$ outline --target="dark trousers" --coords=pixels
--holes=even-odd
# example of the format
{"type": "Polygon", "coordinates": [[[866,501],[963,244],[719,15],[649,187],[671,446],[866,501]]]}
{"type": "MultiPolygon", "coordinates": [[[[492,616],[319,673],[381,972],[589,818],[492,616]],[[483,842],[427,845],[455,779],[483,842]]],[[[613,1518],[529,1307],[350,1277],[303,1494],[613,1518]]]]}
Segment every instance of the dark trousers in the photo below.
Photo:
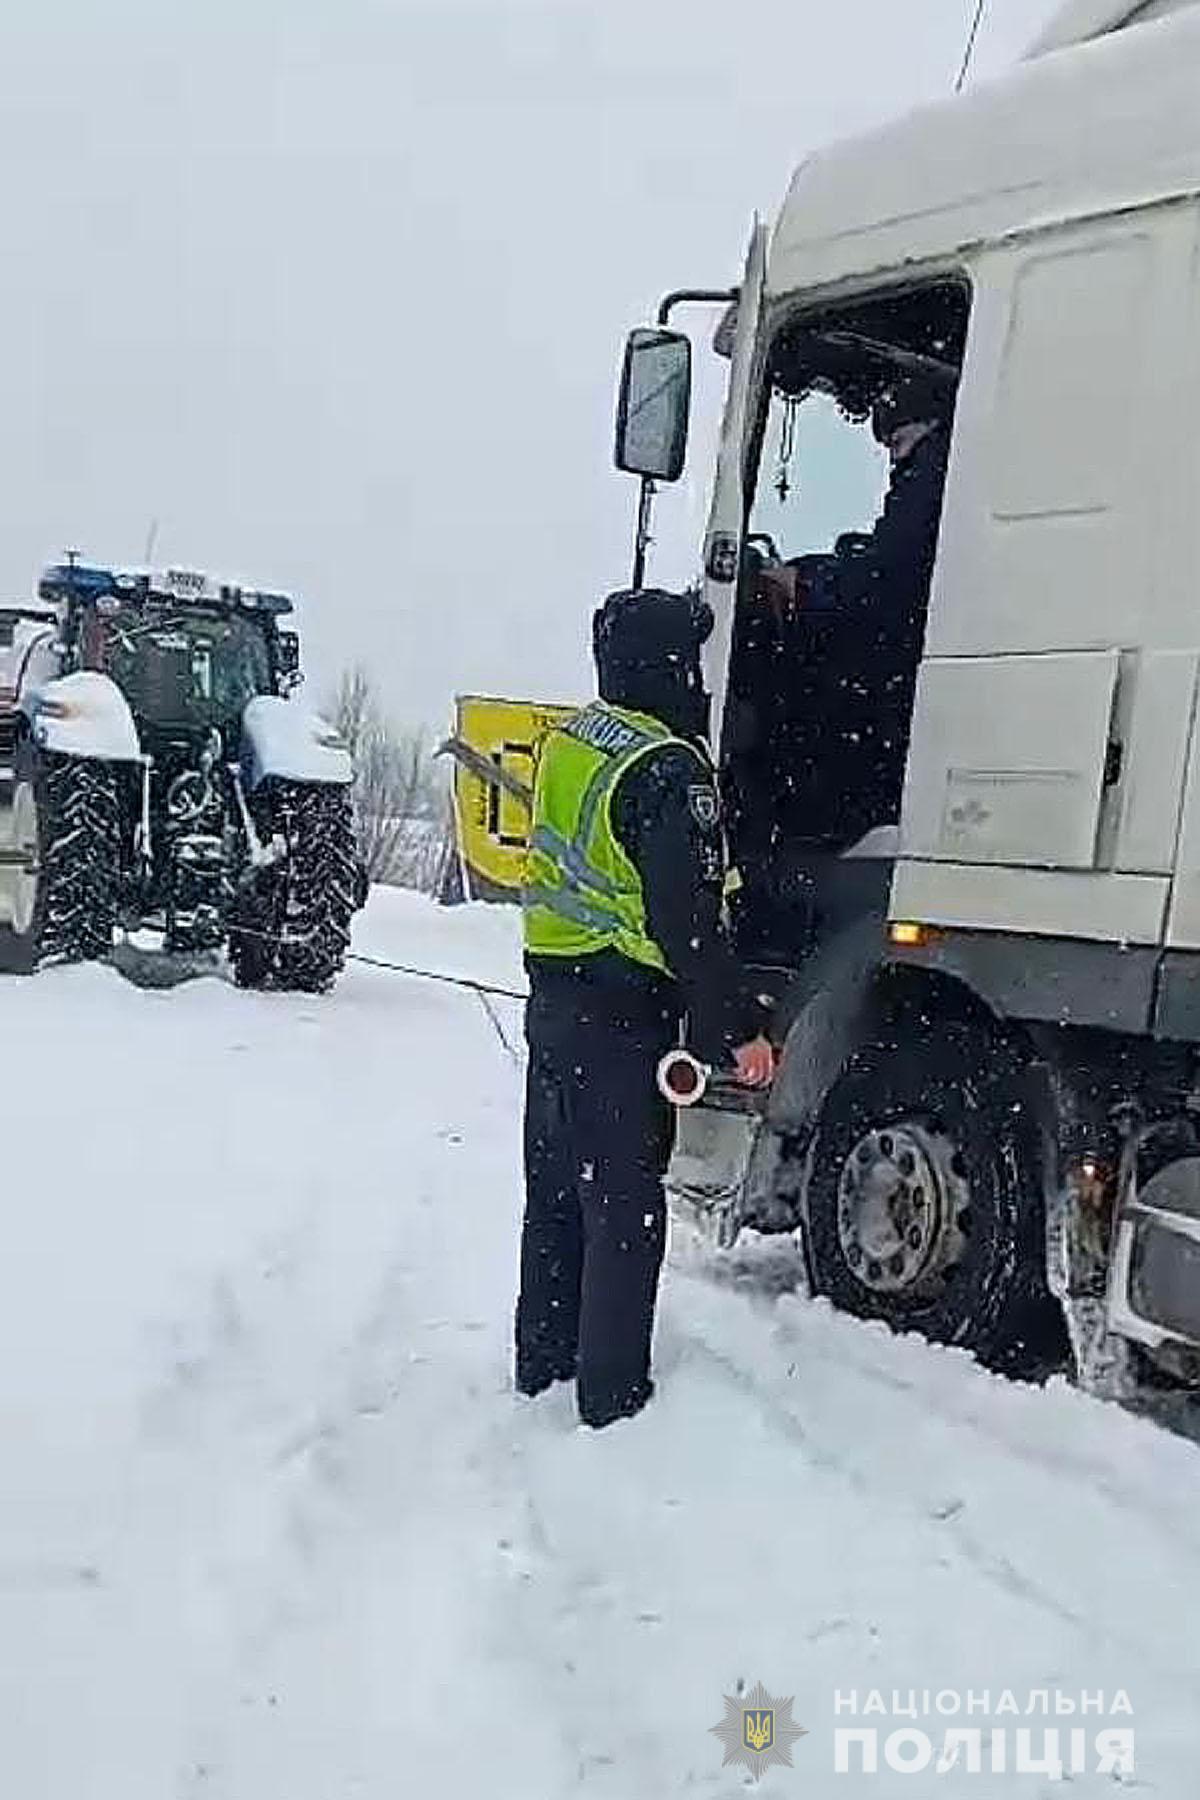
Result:
{"type": "Polygon", "coordinates": [[[674,1120],[656,1088],[656,1064],[673,1039],[667,1022],[621,1019],[603,1023],[585,1015],[575,1026],[560,1018],[543,1025],[533,1013],[527,1022],[529,1061],[525,1122],[526,1205],[521,1252],[521,1283],[516,1322],[516,1383],[524,1392],[537,1392],[554,1380],[576,1376],[580,1414],[594,1425],[637,1411],[650,1394],[649,1367],[656,1295],[667,1230],[663,1178],[673,1142],[674,1120]]]}

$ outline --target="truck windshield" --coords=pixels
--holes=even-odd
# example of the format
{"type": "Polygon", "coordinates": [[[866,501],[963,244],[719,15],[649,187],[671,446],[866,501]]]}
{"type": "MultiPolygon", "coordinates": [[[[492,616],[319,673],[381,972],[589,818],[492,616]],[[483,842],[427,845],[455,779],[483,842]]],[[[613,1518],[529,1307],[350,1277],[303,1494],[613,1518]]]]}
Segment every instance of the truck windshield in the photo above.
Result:
{"type": "Polygon", "coordinates": [[[258,623],[239,616],[153,606],[129,608],[98,618],[98,655],[86,659],[112,676],[138,714],[153,723],[194,728],[235,722],[250,699],[272,689],[270,658],[265,633],[258,623]]]}

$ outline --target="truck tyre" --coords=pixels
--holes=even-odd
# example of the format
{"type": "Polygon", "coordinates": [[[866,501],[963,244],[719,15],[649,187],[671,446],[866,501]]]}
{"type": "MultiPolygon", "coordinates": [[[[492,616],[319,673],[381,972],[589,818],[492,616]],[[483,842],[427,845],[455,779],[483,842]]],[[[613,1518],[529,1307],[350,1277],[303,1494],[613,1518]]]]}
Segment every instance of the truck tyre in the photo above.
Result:
{"type": "Polygon", "coordinates": [[[1012,1373],[1035,1374],[1056,1365],[1062,1353],[1062,1320],[1046,1289],[1041,1176],[1032,1136],[1021,1111],[1018,1063],[1006,1045],[970,1026],[953,1022],[929,1033],[914,1019],[911,1038],[902,1026],[895,1041],[861,1049],[827,1095],[818,1121],[807,1188],[808,1246],[815,1289],[847,1312],[971,1350],[990,1366],[1012,1373]]]}
{"type": "Polygon", "coordinates": [[[48,961],[74,962],[107,958],[111,951],[118,912],[120,872],[120,808],[116,779],[110,764],[42,753],[25,744],[18,753],[13,792],[13,839],[16,848],[27,851],[27,868],[13,879],[13,923],[0,942],[0,956],[9,972],[31,973],[48,961]]]}
{"type": "Polygon", "coordinates": [[[240,986],[316,993],[329,991],[344,964],[357,897],[357,849],[349,788],[271,780],[254,800],[255,823],[265,845],[282,839],[282,853],[277,864],[248,881],[235,907],[229,937],[229,953],[235,979],[240,986]]]}

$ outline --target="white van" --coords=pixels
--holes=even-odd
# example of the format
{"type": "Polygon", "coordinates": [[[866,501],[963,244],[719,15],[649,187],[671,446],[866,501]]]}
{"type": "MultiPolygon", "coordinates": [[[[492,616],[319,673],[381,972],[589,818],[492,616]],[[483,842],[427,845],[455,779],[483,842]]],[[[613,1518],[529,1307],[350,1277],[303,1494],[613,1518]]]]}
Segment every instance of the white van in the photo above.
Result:
{"type": "MultiPolygon", "coordinates": [[[[816,1289],[850,1310],[966,1346],[998,1364],[1028,1368],[1072,1353],[1085,1378],[1200,1380],[1200,730],[1200,4],[1075,0],[1013,73],[804,162],[771,236],[757,230],[724,342],[732,360],[703,577],[719,623],[713,642],[727,828],[743,884],[735,908],[742,955],[778,999],[782,1068],[761,1113],[719,1093],[683,1118],[673,1180],[728,1244],[743,1227],[798,1233],[816,1289]],[[818,544],[806,493],[834,488],[841,433],[859,433],[869,462],[900,406],[885,521],[818,544]]],[[[618,466],[643,477],[637,575],[643,575],[653,489],[683,468],[691,350],[667,319],[689,293],[628,343],[618,420],[618,466]]]]}

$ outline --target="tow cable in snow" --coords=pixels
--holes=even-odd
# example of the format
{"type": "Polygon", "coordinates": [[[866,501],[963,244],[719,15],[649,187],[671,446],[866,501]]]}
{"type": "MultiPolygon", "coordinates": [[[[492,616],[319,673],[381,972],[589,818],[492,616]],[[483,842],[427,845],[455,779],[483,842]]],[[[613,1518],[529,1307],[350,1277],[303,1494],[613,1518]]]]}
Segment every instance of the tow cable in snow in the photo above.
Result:
{"type": "Polygon", "coordinates": [[[422,979],[459,987],[487,995],[523,1001],[528,998],[527,992],[478,981],[471,978],[422,969],[413,965],[399,963],[350,951],[345,960],[422,979]]]}
{"type": "MultiPolygon", "coordinates": [[[[528,997],[527,991],[510,988],[444,972],[427,970],[419,967],[347,950],[344,960],[417,978],[454,986],[483,994],[524,1002],[528,997]]],[[[278,944],[307,942],[306,937],[260,931],[238,926],[239,933],[265,943],[278,944]]]]}
{"type": "Polygon", "coordinates": [[[494,996],[523,1002],[528,997],[525,992],[446,973],[433,971],[349,951],[346,960],[367,966],[456,987],[475,994],[505,1053],[517,1065],[520,1061],[519,1052],[506,1033],[498,1013],[491,1001],[494,996]]]}
{"type": "MultiPolygon", "coordinates": [[[[520,1061],[519,1052],[505,1030],[497,1010],[492,1003],[493,997],[523,1002],[529,997],[525,991],[407,964],[347,950],[345,961],[436,983],[453,986],[476,995],[505,1052],[518,1065],[520,1061]]],[[[243,933],[264,942],[277,943],[284,941],[283,934],[252,931],[242,926],[243,933]]],[[[130,947],[127,939],[125,945],[119,945],[117,954],[130,947]]],[[[143,981],[138,985],[155,985],[143,981]]]]}

